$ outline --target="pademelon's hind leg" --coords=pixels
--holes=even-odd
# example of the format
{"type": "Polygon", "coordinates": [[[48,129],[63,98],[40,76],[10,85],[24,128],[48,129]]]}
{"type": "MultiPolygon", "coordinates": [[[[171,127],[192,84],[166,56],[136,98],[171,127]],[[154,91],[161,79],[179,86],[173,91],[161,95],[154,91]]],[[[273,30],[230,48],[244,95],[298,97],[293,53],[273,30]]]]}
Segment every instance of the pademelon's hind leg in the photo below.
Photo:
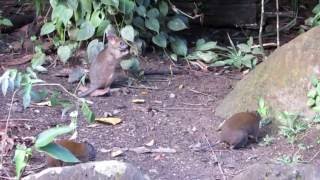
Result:
{"type": "Polygon", "coordinates": [[[109,93],[110,89],[109,87],[107,88],[101,89],[97,89],[90,94],[91,97],[102,96],[108,93],[109,93]]]}

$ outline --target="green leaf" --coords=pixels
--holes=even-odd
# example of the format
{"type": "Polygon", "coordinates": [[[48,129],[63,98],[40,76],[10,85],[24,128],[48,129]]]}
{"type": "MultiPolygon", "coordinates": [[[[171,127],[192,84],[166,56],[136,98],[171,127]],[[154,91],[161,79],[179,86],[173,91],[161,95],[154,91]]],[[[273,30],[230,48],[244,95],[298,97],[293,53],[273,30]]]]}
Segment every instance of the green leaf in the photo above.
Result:
{"type": "Polygon", "coordinates": [[[51,0],[49,1],[52,8],[54,8],[58,5],[58,1],[60,0],[51,0]]]}
{"type": "Polygon", "coordinates": [[[30,157],[32,152],[31,148],[28,148],[24,145],[19,145],[19,143],[16,147],[16,148],[13,160],[15,165],[16,173],[17,180],[18,178],[19,180],[21,176],[23,171],[27,164],[28,159],[29,155],[30,157]]]}
{"type": "Polygon", "coordinates": [[[102,3],[108,5],[113,6],[117,8],[119,7],[119,0],[101,0],[102,3]]]}
{"type": "Polygon", "coordinates": [[[316,105],[316,106],[320,106],[320,96],[317,96],[315,101],[316,105]]]}
{"type": "Polygon", "coordinates": [[[172,60],[177,61],[178,59],[178,58],[177,54],[171,54],[170,57],[172,60]]]}
{"type": "Polygon", "coordinates": [[[196,46],[197,48],[201,46],[206,43],[205,39],[201,38],[202,39],[198,39],[196,43],[196,46]]]}
{"type": "Polygon", "coordinates": [[[211,64],[210,63],[210,67],[218,67],[225,66],[227,63],[224,61],[217,61],[215,62],[211,64]]]}
{"type": "Polygon", "coordinates": [[[63,23],[66,27],[73,14],[73,10],[64,5],[60,3],[59,4],[57,7],[53,8],[52,15],[52,21],[56,21],[54,20],[57,19],[63,22],[63,23]]]}
{"type": "Polygon", "coordinates": [[[178,55],[185,56],[187,55],[187,49],[188,51],[186,41],[183,40],[179,38],[175,38],[175,40],[174,41],[170,43],[170,46],[174,53],[178,55]]]}
{"type": "Polygon", "coordinates": [[[104,35],[104,31],[109,24],[110,24],[110,21],[108,20],[103,20],[97,28],[96,32],[96,36],[99,37],[104,35]]]}
{"type": "Polygon", "coordinates": [[[41,36],[44,35],[48,34],[54,31],[55,30],[55,26],[53,22],[49,22],[47,23],[46,23],[42,26],[40,34],[41,36]]]}
{"type": "Polygon", "coordinates": [[[31,66],[33,69],[37,69],[38,66],[42,66],[45,62],[46,55],[45,57],[45,55],[40,48],[36,48],[36,52],[33,56],[32,60],[31,61],[31,66]]]}
{"type": "Polygon", "coordinates": [[[250,53],[251,52],[251,48],[246,44],[238,44],[237,46],[241,52],[250,53]]]}
{"type": "Polygon", "coordinates": [[[88,44],[87,49],[87,53],[89,62],[92,62],[97,56],[100,51],[104,49],[104,45],[103,43],[98,41],[98,39],[95,39],[93,40],[88,44]]]}
{"type": "Polygon", "coordinates": [[[60,46],[57,51],[57,53],[61,61],[65,64],[69,58],[70,58],[72,53],[70,47],[68,46],[60,46]]]}
{"type": "Polygon", "coordinates": [[[78,41],[82,41],[87,40],[93,36],[94,35],[95,29],[90,22],[86,21],[85,22],[81,24],[79,31],[77,32],[77,36],[76,36],[78,41]]]}
{"type": "Polygon", "coordinates": [[[46,146],[54,140],[57,136],[72,132],[76,127],[76,125],[72,123],[70,125],[66,126],[56,127],[48,129],[40,133],[37,138],[35,143],[35,147],[38,149],[40,149],[42,147],[46,146]]]}
{"type": "Polygon", "coordinates": [[[168,4],[167,2],[162,0],[161,2],[160,0],[159,6],[159,10],[162,16],[165,16],[163,17],[167,16],[168,12],[169,9],[168,4]]]}
{"type": "Polygon", "coordinates": [[[143,18],[138,16],[136,17],[134,17],[133,21],[133,25],[137,27],[142,30],[146,29],[145,28],[145,23],[143,18]]]}
{"type": "Polygon", "coordinates": [[[252,36],[248,39],[247,44],[249,46],[250,50],[253,44],[253,37],[252,36]]]}
{"type": "Polygon", "coordinates": [[[150,9],[147,13],[147,17],[152,18],[158,18],[160,14],[158,9],[157,8],[154,8],[150,9]]]}
{"type": "Polygon", "coordinates": [[[160,25],[158,20],[154,18],[147,18],[145,21],[145,26],[149,29],[158,33],[159,33],[160,25]]]}
{"type": "Polygon", "coordinates": [[[89,107],[86,102],[83,102],[82,105],[81,109],[84,116],[87,120],[90,124],[91,123],[95,121],[95,116],[94,114],[89,107]]]}
{"type": "Polygon", "coordinates": [[[4,80],[3,78],[1,83],[2,87],[2,92],[4,96],[6,95],[9,85],[9,79],[8,78],[4,78],[4,80]]]}
{"type": "Polygon", "coordinates": [[[218,57],[219,56],[215,53],[211,51],[204,52],[200,51],[197,51],[196,54],[198,57],[206,63],[212,63],[212,61],[215,61],[218,57]]]}
{"type": "Polygon", "coordinates": [[[135,3],[133,1],[129,0],[119,0],[119,8],[120,12],[125,13],[123,14],[128,14],[132,13],[135,7],[135,3]]]}
{"type": "Polygon", "coordinates": [[[120,63],[121,67],[123,70],[127,70],[135,72],[138,72],[140,69],[140,65],[139,61],[136,57],[132,57],[132,58],[124,60],[123,59],[120,63]]]}
{"type": "Polygon", "coordinates": [[[120,30],[121,37],[125,39],[126,40],[131,41],[129,42],[134,42],[135,32],[134,33],[134,28],[130,25],[126,25],[125,27],[120,30]]]}
{"type": "Polygon", "coordinates": [[[13,26],[12,22],[10,22],[12,21],[6,18],[1,19],[1,15],[0,18],[0,25],[9,26],[13,26]]]}
{"type": "Polygon", "coordinates": [[[183,20],[177,17],[173,18],[173,19],[169,21],[167,25],[170,30],[175,31],[180,31],[186,29],[187,29],[187,27],[183,20]]]}
{"type": "Polygon", "coordinates": [[[168,47],[167,46],[167,39],[165,33],[161,32],[155,36],[152,37],[152,42],[158,46],[164,48],[168,47]]]}
{"type": "Polygon", "coordinates": [[[320,106],[316,106],[311,109],[316,112],[320,112],[320,106]]]}
{"type": "Polygon", "coordinates": [[[78,0],[67,0],[67,2],[68,6],[74,10],[75,12],[77,10],[79,2],[78,0]]]}
{"type": "Polygon", "coordinates": [[[317,86],[319,83],[319,81],[316,75],[313,74],[311,77],[311,82],[314,87],[318,87],[317,86]]]}
{"type": "Polygon", "coordinates": [[[146,8],[143,6],[138,6],[135,11],[137,12],[137,14],[143,17],[146,17],[146,8]]]}
{"type": "Polygon", "coordinates": [[[83,18],[85,13],[90,14],[91,14],[92,10],[92,1],[90,0],[80,0],[81,8],[82,16],[83,18]]]}
{"type": "Polygon", "coordinates": [[[41,151],[46,153],[55,159],[61,160],[65,162],[72,163],[82,162],[74,156],[70,151],[62,146],[55,143],[50,143],[43,147],[39,147],[37,150],[41,151]]]}
{"type": "Polygon", "coordinates": [[[316,103],[316,101],[314,99],[310,98],[309,98],[307,102],[307,106],[310,107],[314,106],[316,103]]]}
{"type": "Polygon", "coordinates": [[[26,108],[30,106],[31,102],[31,94],[32,84],[30,83],[28,84],[26,84],[23,90],[24,90],[23,95],[23,104],[24,108],[26,108]]]}
{"type": "Polygon", "coordinates": [[[320,96],[320,84],[317,84],[316,91],[318,96],[319,94],[320,96]]]}
{"type": "Polygon", "coordinates": [[[315,98],[317,94],[317,93],[316,89],[312,89],[308,92],[307,97],[311,98],[315,98]]]}
{"type": "Polygon", "coordinates": [[[217,42],[211,41],[209,41],[209,42],[201,44],[197,42],[196,50],[199,51],[206,51],[214,49],[217,47],[217,42]]]}
{"type": "Polygon", "coordinates": [[[94,27],[96,28],[97,27],[102,23],[105,18],[105,14],[101,11],[97,10],[98,11],[94,11],[91,16],[90,22],[93,26],[94,27]]]}
{"type": "Polygon", "coordinates": [[[320,13],[320,4],[318,4],[313,8],[312,12],[315,14],[316,14],[320,13]]]}

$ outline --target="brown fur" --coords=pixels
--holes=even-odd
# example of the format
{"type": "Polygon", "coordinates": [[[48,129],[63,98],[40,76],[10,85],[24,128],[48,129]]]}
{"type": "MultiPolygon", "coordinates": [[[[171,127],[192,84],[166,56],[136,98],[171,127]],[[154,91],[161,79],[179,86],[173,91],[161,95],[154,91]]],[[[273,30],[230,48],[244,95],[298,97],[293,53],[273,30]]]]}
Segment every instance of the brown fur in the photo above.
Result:
{"type": "MultiPolygon", "coordinates": [[[[70,140],[56,140],[55,143],[62,146],[67,149],[73,154],[82,162],[94,161],[96,157],[96,151],[94,147],[90,144],[86,142],[82,143],[78,143],[70,140]]],[[[63,161],[55,159],[47,155],[47,157],[46,155],[47,160],[46,162],[48,167],[56,167],[60,166],[76,164],[74,163],[64,163],[63,161]]]]}
{"type": "Polygon", "coordinates": [[[259,123],[261,119],[260,115],[256,112],[241,112],[235,114],[231,117],[225,121],[221,128],[221,133],[220,140],[221,142],[225,142],[230,145],[231,148],[239,148],[243,147],[247,145],[248,138],[252,138],[257,142],[258,135],[259,131],[259,123]]]}
{"type": "Polygon", "coordinates": [[[109,91],[109,88],[113,81],[116,67],[120,60],[129,53],[128,46],[122,39],[112,34],[108,36],[108,46],[97,55],[96,59],[93,60],[90,67],[89,77],[90,81],[90,87],[84,92],[79,94],[80,98],[88,95],[95,96],[99,95],[104,94],[109,91]]]}

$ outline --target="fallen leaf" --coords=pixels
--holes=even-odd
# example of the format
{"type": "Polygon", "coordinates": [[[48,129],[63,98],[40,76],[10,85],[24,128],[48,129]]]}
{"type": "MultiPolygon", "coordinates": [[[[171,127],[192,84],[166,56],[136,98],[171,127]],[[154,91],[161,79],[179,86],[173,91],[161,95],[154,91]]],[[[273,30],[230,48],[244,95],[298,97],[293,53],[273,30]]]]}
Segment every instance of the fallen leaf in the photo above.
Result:
{"type": "Polygon", "coordinates": [[[98,122],[110,124],[115,125],[120,123],[123,121],[119,118],[115,117],[104,117],[100,118],[96,118],[95,120],[98,122]]]}
{"type": "Polygon", "coordinates": [[[151,149],[144,147],[137,147],[133,148],[130,148],[129,150],[139,154],[149,153],[152,152],[151,149]]]}
{"type": "Polygon", "coordinates": [[[52,105],[51,106],[51,101],[45,101],[43,102],[35,103],[35,105],[40,106],[46,106],[51,107],[52,105]]]}
{"type": "Polygon", "coordinates": [[[121,155],[127,150],[120,148],[113,148],[111,151],[111,157],[116,157],[121,155]]]}
{"type": "Polygon", "coordinates": [[[91,124],[86,127],[90,128],[93,128],[99,126],[99,124],[97,123],[93,123],[95,124],[91,124]]]}
{"type": "Polygon", "coordinates": [[[14,145],[14,140],[12,138],[8,137],[8,135],[4,133],[1,133],[1,139],[0,148],[0,152],[4,155],[6,155],[13,149],[14,145]]]}
{"type": "Polygon", "coordinates": [[[143,91],[142,90],[141,95],[148,95],[148,92],[147,91],[143,91]]]}
{"type": "Polygon", "coordinates": [[[153,146],[155,142],[153,138],[151,141],[145,144],[145,145],[151,147],[149,146],[153,146]]]}
{"type": "Polygon", "coordinates": [[[143,99],[133,99],[132,102],[133,103],[139,104],[144,103],[145,103],[145,100],[143,99]]]}
{"type": "Polygon", "coordinates": [[[151,152],[158,153],[176,153],[176,150],[171,148],[166,148],[160,147],[156,149],[152,149],[151,152]]]}
{"type": "Polygon", "coordinates": [[[182,84],[180,85],[179,85],[178,89],[181,89],[185,86],[182,84]]]}
{"type": "Polygon", "coordinates": [[[109,149],[102,148],[98,150],[103,153],[108,153],[112,151],[109,149]]]}

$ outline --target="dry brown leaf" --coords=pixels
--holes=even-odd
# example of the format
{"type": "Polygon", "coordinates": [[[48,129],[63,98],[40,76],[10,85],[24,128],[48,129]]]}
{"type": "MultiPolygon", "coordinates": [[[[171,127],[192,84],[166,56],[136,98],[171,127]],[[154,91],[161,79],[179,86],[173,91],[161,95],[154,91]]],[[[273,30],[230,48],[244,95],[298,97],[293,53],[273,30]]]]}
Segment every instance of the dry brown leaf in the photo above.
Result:
{"type": "Polygon", "coordinates": [[[145,144],[145,145],[151,147],[149,146],[153,146],[155,142],[153,138],[152,140],[145,144]]]}
{"type": "Polygon", "coordinates": [[[139,94],[144,95],[148,95],[148,92],[147,91],[143,91],[139,94]]]}
{"type": "Polygon", "coordinates": [[[120,148],[113,148],[111,152],[111,157],[116,157],[121,155],[126,151],[124,149],[120,148]]]}
{"type": "Polygon", "coordinates": [[[120,123],[123,121],[119,118],[115,117],[104,117],[100,118],[96,118],[95,120],[98,122],[110,124],[115,125],[120,123]]]}
{"type": "Polygon", "coordinates": [[[35,103],[35,105],[40,106],[46,106],[51,107],[52,105],[51,106],[51,101],[45,101],[43,102],[35,103]]]}
{"type": "Polygon", "coordinates": [[[130,148],[129,150],[139,154],[149,153],[152,152],[151,149],[144,147],[137,147],[133,148],[130,148]]]}
{"type": "Polygon", "coordinates": [[[97,123],[93,123],[95,124],[91,124],[86,127],[90,128],[93,128],[99,126],[99,124],[97,123]]]}
{"type": "Polygon", "coordinates": [[[139,104],[144,103],[145,103],[145,100],[143,99],[133,99],[132,102],[133,103],[139,104]]]}

